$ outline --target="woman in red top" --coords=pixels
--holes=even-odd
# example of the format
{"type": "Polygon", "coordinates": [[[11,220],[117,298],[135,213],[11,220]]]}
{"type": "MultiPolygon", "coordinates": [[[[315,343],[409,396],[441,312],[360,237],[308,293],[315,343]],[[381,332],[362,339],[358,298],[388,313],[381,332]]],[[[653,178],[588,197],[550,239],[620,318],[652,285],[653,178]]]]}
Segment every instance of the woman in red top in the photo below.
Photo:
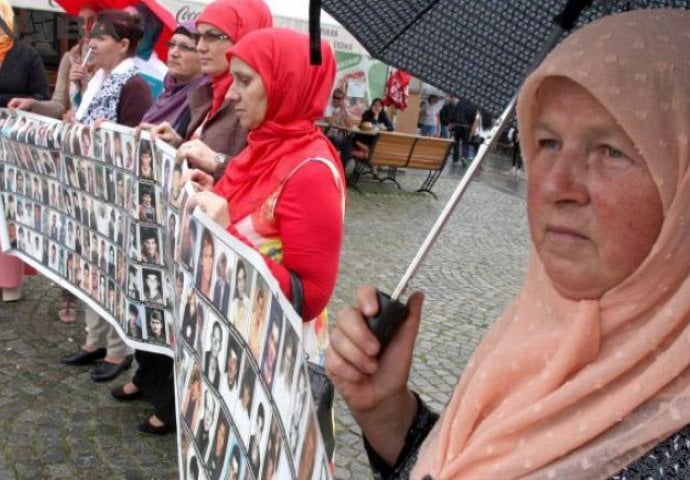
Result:
{"type": "Polygon", "coordinates": [[[249,129],[248,145],[231,163],[214,187],[212,177],[199,170],[191,170],[185,175],[207,190],[194,196],[198,204],[216,221],[265,255],[267,263],[288,298],[292,297],[290,272],[298,276],[304,287],[303,318],[312,320],[326,307],[335,286],[342,236],[344,177],[336,151],[314,123],[320,117],[329,97],[335,71],[335,63],[330,46],[322,45],[323,64],[319,66],[309,66],[308,41],[306,35],[287,29],[272,28],[255,31],[236,44],[231,51],[230,69],[234,79],[229,95],[242,124],[249,129]]]}

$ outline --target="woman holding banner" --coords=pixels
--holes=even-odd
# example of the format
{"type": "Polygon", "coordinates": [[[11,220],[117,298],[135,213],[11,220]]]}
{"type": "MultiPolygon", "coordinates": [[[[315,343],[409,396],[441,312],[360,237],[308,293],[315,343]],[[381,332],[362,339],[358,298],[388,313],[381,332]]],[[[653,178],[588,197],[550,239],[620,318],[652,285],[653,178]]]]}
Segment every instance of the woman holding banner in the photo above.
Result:
{"type": "Polygon", "coordinates": [[[202,190],[193,197],[200,207],[219,224],[263,254],[267,264],[286,296],[294,300],[300,296],[292,287],[303,289],[303,301],[295,307],[304,319],[304,345],[311,362],[321,363],[327,341],[327,319],[324,311],[335,286],[342,239],[345,192],[344,176],[337,152],[314,123],[321,115],[328,101],[335,74],[335,61],[332,49],[323,41],[321,45],[322,65],[309,65],[309,43],[306,35],[292,30],[275,28],[259,30],[246,36],[230,52],[230,70],[235,80],[227,95],[233,103],[243,126],[250,130],[247,147],[231,163],[215,187],[211,176],[199,170],[188,170],[186,177],[198,183],[202,190]]]}
{"type": "MultiPolygon", "coordinates": [[[[98,14],[89,43],[92,53],[93,63],[98,69],[89,82],[76,114],[76,119],[80,122],[88,125],[101,120],[107,120],[131,127],[137,126],[153,101],[148,85],[137,73],[133,60],[137,45],[143,34],[140,18],[125,12],[113,10],[104,10],[98,14]]],[[[91,373],[92,380],[99,382],[111,380],[130,366],[133,358],[131,349],[125,344],[113,327],[88,308],[85,315],[88,333],[85,343],[78,351],[61,359],[63,363],[69,365],[87,365],[103,359],[91,373]]],[[[76,65],[72,70],[85,76],[88,74],[86,67],[76,65]]]]}

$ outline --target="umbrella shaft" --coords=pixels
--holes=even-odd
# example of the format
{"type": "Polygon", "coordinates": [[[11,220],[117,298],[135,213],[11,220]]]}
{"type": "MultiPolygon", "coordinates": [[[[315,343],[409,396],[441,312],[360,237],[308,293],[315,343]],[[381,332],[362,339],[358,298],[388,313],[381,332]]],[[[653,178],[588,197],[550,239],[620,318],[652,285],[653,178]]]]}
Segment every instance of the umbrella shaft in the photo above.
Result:
{"type": "MultiPolygon", "coordinates": [[[[518,94],[515,94],[499,118],[499,122],[495,125],[487,142],[481,145],[478,152],[426,237],[391,296],[391,300],[398,300],[402,294],[407,288],[410,281],[416,274],[421,264],[425,259],[454,210],[461,199],[488,152],[493,146],[513,115],[518,94]]],[[[551,33],[542,50],[528,70],[527,74],[538,66],[547,54],[559,42],[564,30],[558,25],[554,25],[551,33]]]]}

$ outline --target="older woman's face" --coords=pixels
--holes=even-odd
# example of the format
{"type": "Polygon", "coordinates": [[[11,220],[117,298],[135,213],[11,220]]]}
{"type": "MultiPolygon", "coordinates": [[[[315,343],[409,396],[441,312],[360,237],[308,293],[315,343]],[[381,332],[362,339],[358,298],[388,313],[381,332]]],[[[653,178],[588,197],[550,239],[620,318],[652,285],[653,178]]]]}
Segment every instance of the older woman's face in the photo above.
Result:
{"type": "Polygon", "coordinates": [[[228,92],[228,97],[235,105],[235,110],[241,125],[250,130],[259,127],[265,118],[266,114],[268,98],[261,77],[258,72],[241,59],[235,57],[231,60],[230,67],[230,71],[233,77],[233,83],[228,92]]]}
{"type": "Polygon", "coordinates": [[[213,76],[218,75],[227,71],[229,64],[226,57],[226,54],[234,44],[229,38],[224,38],[224,33],[216,27],[212,25],[200,22],[197,26],[198,34],[197,49],[199,56],[201,71],[205,74],[213,76]]]}
{"type": "Polygon", "coordinates": [[[188,36],[181,33],[178,33],[173,35],[169,43],[168,58],[167,64],[169,73],[177,80],[183,82],[188,81],[200,74],[201,68],[199,58],[199,54],[196,49],[196,45],[193,39],[188,36]]]}
{"type": "Polygon", "coordinates": [[[638,153],[632,141],[603,106],[580,86],[566,79],[547,79],[540,88],[538,96],[538,111],[535,131],[537,150],[534,158],[529,159],[528,211],[531,235],[536,249],[554,286],[562,295],[573,299],[598,298],[605,292],[620,283],[638,267],[648,254],[658,235],[663,222],[661,199],[644,160],[638,153]]]}

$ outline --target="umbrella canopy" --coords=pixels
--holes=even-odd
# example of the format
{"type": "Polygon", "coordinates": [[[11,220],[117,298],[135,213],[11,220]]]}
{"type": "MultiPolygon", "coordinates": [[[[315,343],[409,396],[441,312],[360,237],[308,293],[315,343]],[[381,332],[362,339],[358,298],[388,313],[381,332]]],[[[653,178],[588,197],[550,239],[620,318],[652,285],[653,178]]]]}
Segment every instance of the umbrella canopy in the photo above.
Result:
{"type": "MultiPolygon", "coordinates": [[[[564,7],[566,0],[375,0],[321,0],[323,9],[340,22],[377,59],[404,70],[442,90],[468,99],[477,105],[495,113],[502,111],[519,87],[532,62],[538,55],[551,32],[552,20],[564,7]]],[[[594,0],[593,6],[584,12],[579,23],[585,23],[606,14],[637,8],[676,7],[689,8],[689,0],[594,0]]]]}
{"type": "Polygon", "coordinates": [[[156,41],[154,48],[159,58],[164,62],[167,60],[167,42],[171,37],[176,27],[176,23],[172,14],[155,0],[54,0],[64,11],[71,16],[77,16],[79,11],[85,7],[95,7],[100,10],[107,9],[112,9],[121,10],[128,7],[143,4],[147,6],[151,11],[161,22],[163,26],[161,33],[156,41]]]}

